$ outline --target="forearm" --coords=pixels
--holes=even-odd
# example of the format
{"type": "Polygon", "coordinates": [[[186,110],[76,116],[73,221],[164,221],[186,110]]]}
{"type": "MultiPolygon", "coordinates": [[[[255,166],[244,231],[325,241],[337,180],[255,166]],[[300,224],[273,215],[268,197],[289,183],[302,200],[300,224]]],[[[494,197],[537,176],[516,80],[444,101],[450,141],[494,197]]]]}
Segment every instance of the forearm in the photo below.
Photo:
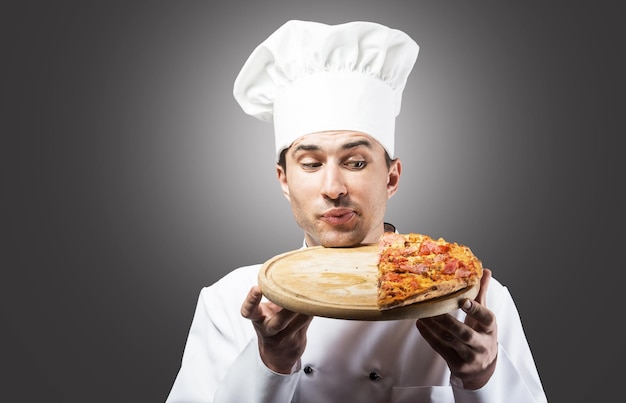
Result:
{"type": "Polygon", "coordinates": [[[234,362],[225,377],[220,383],[215,395],[214,403],[239,402],[271,403],[278,402],[291,402],[300,375],[297,371],[290,375],[277,374],[268,369],[261,361],[255,339],[253,339],[234,362]]]}

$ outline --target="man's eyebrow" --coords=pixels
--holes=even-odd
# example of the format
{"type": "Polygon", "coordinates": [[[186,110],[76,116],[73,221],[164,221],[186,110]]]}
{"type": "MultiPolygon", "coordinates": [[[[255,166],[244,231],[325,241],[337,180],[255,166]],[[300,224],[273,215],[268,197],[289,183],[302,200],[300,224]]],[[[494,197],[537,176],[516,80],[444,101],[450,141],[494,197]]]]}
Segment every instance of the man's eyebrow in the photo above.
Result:
{"type": "Polygon", "coordinates": [[[302,144],[300,144],[294,148],[293,151],[294,154],[298,152],[299,151],[313,151],[320,150],[320,147],[316,145],[302,144]]]}
{"type": "MultiPolygon", "coordinates": [[[[355,148],[361,146],[365,146],[371,149],[373,146],[371,142],[367,140],[363,139],[364,140],[359,140],[343,144],[341,147],[343,150],[347,150],[355,148]]],[[[294,154],[300,151],[318,151],[322,148],[314,144],[299,144],[293,149],[292,153],[294,154]]]]}
{"type": "Polygon", "coordinates": [[[345,150],[354,148],[360,146],[365,146],[371,149],[373,147],[371,142],[367,140],[363,139],[365,140],[360,140],[352,142],[347,143],[342,146],[342,149],[346,149],[345,150]]]}
{"type": "MultiPolygon", "coordinates": [[[[360,146],[365,146],[372,149],[372,143],[367,140],[356,140],[358,141],[349,142],[342,145],[342,149],[349,149],[354,148],[360,146]]],[[[311,151],[320,150],[319,146],[312,144],[300,144],[293,149],[294,152],[303,151],[311,151]]]]}

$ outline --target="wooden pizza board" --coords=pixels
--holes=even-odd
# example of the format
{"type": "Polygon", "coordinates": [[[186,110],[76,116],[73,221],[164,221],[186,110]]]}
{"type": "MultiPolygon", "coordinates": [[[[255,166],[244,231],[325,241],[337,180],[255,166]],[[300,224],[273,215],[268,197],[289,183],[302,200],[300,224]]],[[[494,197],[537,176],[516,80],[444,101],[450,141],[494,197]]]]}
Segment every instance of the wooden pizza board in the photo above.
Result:
{"type": "Polygon", "coordinates": [[[289,310],[310,315],[351,320],[380,320],[413,319],[434,316],[457,310],[461,300],[465,298],[474,299],[478,293],[479,285],[461,290],[447,296],[410,305],[381,311],[376,304],[378,244],[369,244],[356,247],[342,248],[310,247],[284,253],[270,259],[262,265],[258,275],[258,281],[264,295],[269,300],[289,310]]]}

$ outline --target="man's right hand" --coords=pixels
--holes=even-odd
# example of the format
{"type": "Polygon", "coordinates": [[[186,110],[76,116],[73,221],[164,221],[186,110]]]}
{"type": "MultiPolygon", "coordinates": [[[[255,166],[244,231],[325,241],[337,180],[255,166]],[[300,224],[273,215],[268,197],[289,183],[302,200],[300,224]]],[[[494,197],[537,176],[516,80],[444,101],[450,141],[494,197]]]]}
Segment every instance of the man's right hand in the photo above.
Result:
{"type": "Polygon", "coordinates": [[[314,316],[295,313],[285,309],[271,302],[261,302],[262,294],[259,286],[252,286],[241,308],[242,316],[252,321],[258,337],[258,343],[261,359],[269,369],[277,373],[290,374],[303,353],[306,346],[306,331],[314,316]]]}

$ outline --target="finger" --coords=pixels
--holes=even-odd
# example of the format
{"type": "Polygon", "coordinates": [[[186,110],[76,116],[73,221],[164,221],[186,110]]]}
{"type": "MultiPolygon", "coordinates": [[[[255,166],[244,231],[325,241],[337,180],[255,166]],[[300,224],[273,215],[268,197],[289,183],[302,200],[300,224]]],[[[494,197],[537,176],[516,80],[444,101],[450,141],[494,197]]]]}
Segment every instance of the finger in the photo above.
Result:
{"type": "Polygon", "coordinates": [[[467,339],[467,327],[450,314],[445,314],[423,319],[421,320],[442,340],[448,344],[451,344],[456,341],[463,341],[467,339]]]}
{"type": "Polygon", "coordinates": [[[282,309],[274,314],[264,325],[264,333],[269,336],[271,336],[288,329],[291,326],[299,326],[298,322],[293,323],[295,319],[300,315],[296,313],[286,309],[282,309]]]}
{"type": "Polygon", "coordinates": [[[306,315],[302,314],[298,314],[288,325],[288,330],[294,333],[299,333],[306,332],[313,318],[313,316],[306,315]]]}
{"type": "Polygon", "coordinates": [[[495,320],[493,313],[483,305],[475,301],[469,299],[465,299],[462,304],[461,308],[467,315],[473,319],[487,330],[491,328],[495,320]]]}
{"type": "Polygon", "coordinates": [[[416,326],[420,332],[422,336],[434,350],[446,359],[451,359],[456,356],[455,350],[453,345],[456,341],[453,333],[449,331],[438,322],[435,320],[429,320],[430,318],[426,319],[421,319],[416,322],[416,326]]]}
{"type": "Polygon", "coordinates": [[[254,321],[257,320],[262,319],[263,316],[259,306],[262,299],[262,294],[259,286],[253,286],[248,293],[246,298],[242,304],[240,311],[243,317],[254,321]]]}
{"type": "Polygon", "coordinates": [[[420,322],[426,323],[429,327],[434,328],[438,328],[448,330],[453,329],[455,325],[459,321],[457,319],[448,314],[442,314],[438,315],[419,319],[420,322]]]}
{"type": "Polygon", "coordinates": [[[440,344],[439,340],[440,338],[437,332],[437,326],[433,323],[423,319],[421,319],[416,321],[416,326],[423,337],[436,351],[439,351],[440,344]]]}
{"type": "Polygon", "coordinates": [[[479,292],[475,299],[478,302],[482,305],[486,306],[486,300],[487,290],[490,280],[492,276],[492,273],[490,269],[484,269],[482,277],[480,283],[480,287],[479,292]]]}

